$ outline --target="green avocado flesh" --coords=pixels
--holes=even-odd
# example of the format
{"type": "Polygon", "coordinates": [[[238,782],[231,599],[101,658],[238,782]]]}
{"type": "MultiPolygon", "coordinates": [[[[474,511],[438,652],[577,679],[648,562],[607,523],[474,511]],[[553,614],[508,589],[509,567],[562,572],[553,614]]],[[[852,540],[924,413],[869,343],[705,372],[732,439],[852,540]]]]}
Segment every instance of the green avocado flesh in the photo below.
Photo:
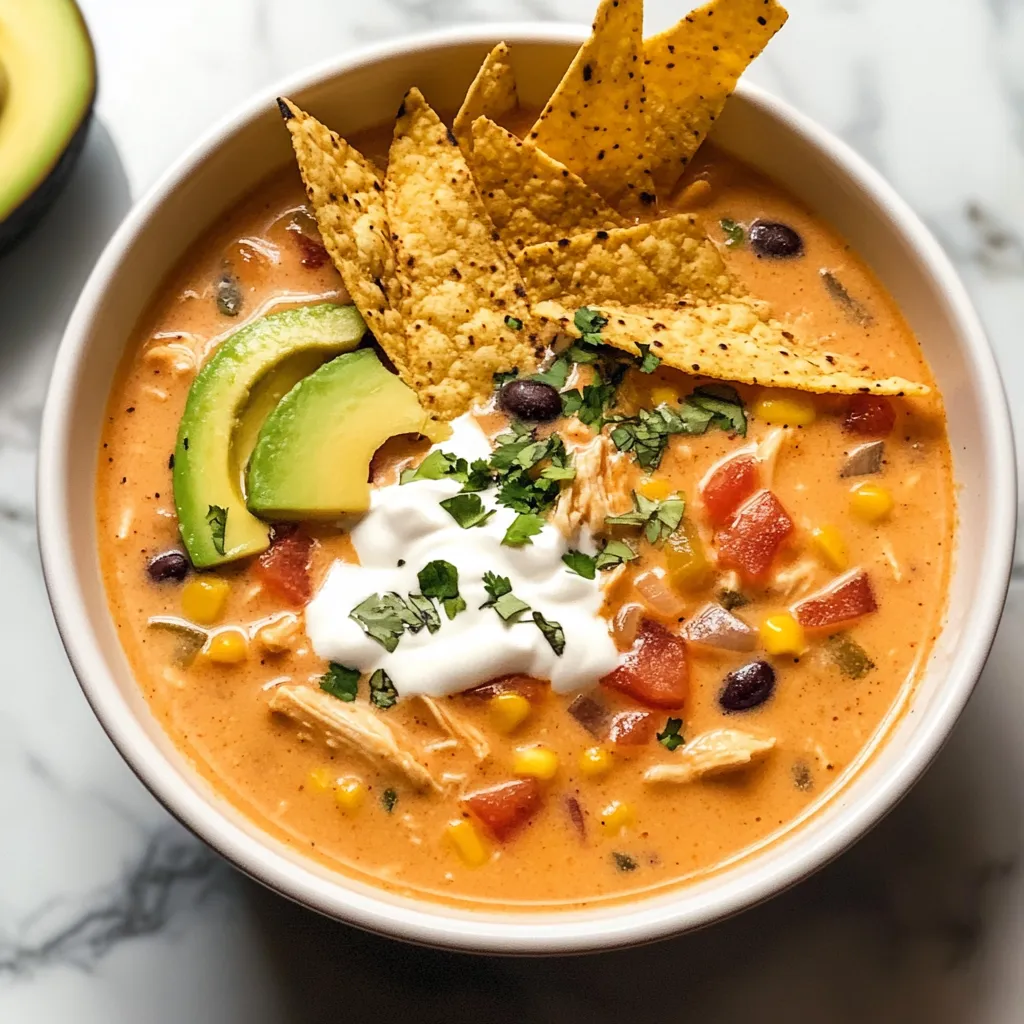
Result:
{"type": "Polygon", "coordinates": [[[296,385],[282,400],[264,424],[248,467],[248,507],[259,515],[282,520],[326,519],[369,509],[369,466],[374,453],[388,438],[402,434],[432,434],[434,429],[413,391],[380,363],[373,350],[363,349],[336,357],[296,385]]]}
{"type": "Polygon", "coordinates": [[[365,333],[365,324],[355,307],[323,304],[275,313],[248,324],[221,344],[193,381],[180,423],[174,458],[174,492],[180,531],[193,564],[201,569],[262,552],[269,544],[269,527],[247,511],[242,487],[245,464],[261,421],[296,382],[325,360],[356,347],[365,333]]]}

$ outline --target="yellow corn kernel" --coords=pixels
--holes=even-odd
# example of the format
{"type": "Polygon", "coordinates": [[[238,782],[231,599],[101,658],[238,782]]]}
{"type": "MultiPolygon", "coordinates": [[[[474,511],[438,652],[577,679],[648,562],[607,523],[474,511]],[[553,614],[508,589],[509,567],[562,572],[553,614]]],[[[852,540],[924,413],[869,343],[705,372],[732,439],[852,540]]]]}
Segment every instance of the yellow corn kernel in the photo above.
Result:
{"type": "Polygon", "coordinates": [[[669,483],[662,478],[654,477],[649,477],[640,485],[639,490],[642,495],[650,500],[661,501],[669,497],[673,490],[669,483]]]}
{"type": "Polygon", "coordinates": [[[335,788],[335,799],[338,806],[344,813],[353,813],[361,807],[365,799],[366,793],[365,787],[360,779],[350,776],[339,779],[335,788]]]}
{"type": "Polygon", "coordinates": [[[222,630],[212,635],[208,642],[205,654],[210,661],[221,664],[236,664],[245,660],[248,655],[248,641],[245,633],[238,629],[231,628],[222,630]]]}
{"type": "Polygon", "coordinates": [[[559,765],[558,755],[553,751],[543,746],[519,747],[514,751],[513,760],[513,769],[516,775],[533,777],[543,780],[550,780],[557,773],[559,765]]]}
{"type": "Polygon", "coordinates": [[[182,611],[186,618],[200,625],[211,625],[218,621],[224,610],[230,590],[230,585],[227,581],[217,578],[194,578],[183,586],[181,596],[182,611]]]}
{"type": "Polygon", "coordinates": [[[492,726],[499,732],[507,735],[516,730],[530,714],[531,706],[527,698],[518,693],[510,692],[497,694],[489,701],[489,713],[492,726]]]}
{"type": "Polygon", "coordinates": [[[489,860],[490,854],[488,849],[473,823],[465,819],[456,819],[448,822],[445,830],[447,838],[463,862],[470,867],[480,867],[489,860]]]}
{"type": "Polygon", "coordinates": [[[651,393],[651,399],[654,406],[658,406],[664,404],[674,404],[678,402],[679,396],[677,390],[669,386],[663,385],[652,388],[651,393]]]}
{"type": "Polygon", "coordinates": [[[324,766],[321,766],[311,771],[308,776],[310,787],[317,791],[324,792],[333,784],[333,775],[330,769],[324,766]]]}
{"type": "Polygon", "coordinates": [[[684,593],[701,587],[707,580],[710,571],[710,567],[702,540],[696,527],[691,520],[684,520],[679,529],[666,540],[664,546],[666,562],[666,571],[669,582],[675,590],[684,593]]]}
{"type": "Polygon", "coordinates": [[[760,625],[760,636],[763,647],[770,655],[802,654],[806,647],[804,631],[799,622],[789,613],[781,613],[767,617],[760,625]]]}
{"type": "Polygon", "coordinates": [[[602,810],[600,822],[602,828],[608,835],[617,835],[634,822],[634,814],[630,805],[619,801],[614,801],[602,810]]]}
{"type": "Polygon", "coordinates": [[[851,512],[859,518],[869,523],[878,523],[888,518],[894,507],[894,500],[890,491],[879,484],[864,482],[854,486],[851,491],[850,504],[851,512]]]}
{"type": "Polygon", "coordinates": [[[581,754],[577,763],[581,774],[592,777],[598,777],[607,773],[612,768],[612,756],[610,751],[602,747],[596,746],[585,749],[581,754]]]}
{"type": "Polygon", "coordinates": [[[752,411],[753,416],[771,425],[808,426],[816,421],[816,406],[811,396],[796,391],[766,391],[755,401],[752,411]]]}
{"type": "Polygon", "coordinates": [[[826,565],[838,572],[844,571],[848,566],[849,562],[846,546],[842,535],[838,529],[829,524],[811,530],[811,538],[819,554],[826,565]]]}

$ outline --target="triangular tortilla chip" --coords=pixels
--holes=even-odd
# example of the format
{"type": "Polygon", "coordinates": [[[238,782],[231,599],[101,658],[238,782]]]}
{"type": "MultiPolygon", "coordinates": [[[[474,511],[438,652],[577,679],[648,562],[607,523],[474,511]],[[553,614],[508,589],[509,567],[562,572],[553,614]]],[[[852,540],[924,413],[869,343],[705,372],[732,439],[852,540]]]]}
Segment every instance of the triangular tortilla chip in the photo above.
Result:
{"type": "MultiPolygon", "coordinates": [[[[872,379],[858,362],[846,356],[811,350],[795,341],[792,334],[777,321],[764,317],[752,304],[739,299],[714,303],[699,303],[667,309],[625,309],[600,303],[595,306],[608,320],[599,333],[602,342],[635,355],[642,354],[637,344],[644,344],[667,365],[688,373],[744,384],[784,387],[818,393],[849,394],[863,392],[882,395],[917,396],[928,394],[928,386],[898,377],[872,379]]],[[[576,337],[580,333],[573,323],[575,307],[549,301],[537,304],[535,314],[560,321],[563,330],[576,337]]]]}
{"type": "Polygon", "coordinates": [[[643,0],[602,0],[594,20],[592,36],[584,43],[528,136],[532,142],[578,175],[613,206],[631,217],[654,203],[656,198],[650,171],[644,112],[644,88],[641,71],[643,0]]]}
{"type": "Polygon", "coordinates": [[[677,25],[645,41],[643,77],[646,94],[645,111],[654,182],[659,192],[667,196],[716,120],[746,67],[754,60],[789,17],[785,9],[773,0],[713,0],[682,19],[677,25]]]}
{"type": "Polygon", "coordinates": [[[277,101],[289,130],[298,165],[325,245],[353,301],[384,350],[404,376],[405,334],[400,313],[401,287],[396,271],[382,184],[374,166],[344,140],[286,98],[277,101]]]}
{"type": "Polygon", "coordinates": [[[510,251],[514,252],[542,241],[555,240],[588,229],[625,225],[626,221],[576,175],[531,143],[522,141],[489,119],[482,117],[473,124],[473,148],[469,160],[476,183],[491,219],[510,251]]]}
{"type": "Polygon", "coordinates": [[[714,244],[707,238],[698,217],[685,213],[634,226],[585,232],[552,242],[530,246],[518,255],[516,262],[533,303],[549,299],[576,306],[612,303],[619,305],[665,305],[681,298],[715,301],[733,292],[733,283],[714,244]]]}
{"type": "Polygon", "coordinates": [[[493,392],[493,373],[514,368],[530,373],[545,348],[533,328],[524,286],[486,212],[463,155],[454,138],[416,88],[407,93],[400,108],[385,181],[385,199],[403,292],[402,311],[408,341],[406,365],[409,379],[425,408],[439,419],[451,419],[493,392]]]}
{"type": "Polygon", "coordinates": [[[509,60],[509,49],[505,42],[499,42],[487,55],[471,85],[454,120],[453,131],[466,156],[470,154],[473,146],[472,131],[473,123],[482,115],[496,121],[519,106],[516,79],[509,60]]]}

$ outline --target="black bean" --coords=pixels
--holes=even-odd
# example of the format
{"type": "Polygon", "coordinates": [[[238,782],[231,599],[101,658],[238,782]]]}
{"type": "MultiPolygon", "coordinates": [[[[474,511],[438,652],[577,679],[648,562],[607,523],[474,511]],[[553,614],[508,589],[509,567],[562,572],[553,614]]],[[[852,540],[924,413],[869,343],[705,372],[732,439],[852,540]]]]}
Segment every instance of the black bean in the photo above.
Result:
{"type": "Polygon", "coordinates": [[[498,400],[499,407],[516,418],[531,422],[548,422],[557,418],[561,413],[561,399],[556,387],[541,381],[525,379],[509,381],[500,389],[498,400]]]}
{"type": "Polygon", "coordinates": [[[187,575],[190,565],[188,558],[181,552],[173,550],[154,557],[147,565],[147,572],[153,581],[182,580],[187,575]]]}
{"type": "Polygon", "coordinates": [[[801,236],[791,227],[782,223],[757,220],[749,228],[749,240],[752,249],[758,257],[779,258],[797,257],[803,254],[804,248],[801,236]]]}
{"type": "Polygon", "coordinates": [[[771,665],[763,661],[753,661],[728,674],[725,678],[723,687],[719,695],[719,703],[725,711],[743,711],[759,706],[771,697],[775,684],[775,673],[771,665]]]}

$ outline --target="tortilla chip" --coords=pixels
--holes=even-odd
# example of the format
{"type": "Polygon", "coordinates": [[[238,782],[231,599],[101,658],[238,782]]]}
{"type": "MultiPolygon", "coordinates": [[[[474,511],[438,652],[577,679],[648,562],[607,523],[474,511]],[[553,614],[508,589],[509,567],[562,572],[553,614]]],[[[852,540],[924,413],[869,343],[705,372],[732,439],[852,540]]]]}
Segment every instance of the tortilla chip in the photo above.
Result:
{"type": "Polygon", "coordinates": [[[453,123],[453,131],[464,153],[469,156],[473,146],[472,127],[477,118],[484,116],[496,121],[519,106],[516,79],[509,60],[509,49],[505,42],[500,42],[492,49],[483,62],[466,95],[453,123]]]}
{"type": "Polygon", "coordinates": [[[592,231],[526,248],[515,260],[533,303],[555,298],[565,305],[577,306],[602,304],[661,306],[682,298],[715,301],[733,292],[734,286],[715,245],[708,239],[697,216],[683,213],[648,223],[622,228],[592,231]]]}
{"type": "Polygon", "coordinates": [[[785,9],[774,0],[713,0],[683,18],[677,25],[645,41],[643,78],[646,94],[645,109],[654,183],[661,194],[668,194],[716,120],[746,67],[754,60],[789,17],[785,9]]]}
{"type": "MultiPolygon", "coordinates": [[[[867,370],[850,357],[812,350],[798,343],[779,322],[762,315],[753,305],[740,299],[665,309],[628,309],[602,304],[596,306],[609,321],[600,332],[602,342],[638,356],[638,343],[647,345],[667,365],[691,374],[746,384],[783,387],[812,392],[846,394],[866,392],[882,395],[927,395],[929,387],[898,377],[874,379],[866,375],[867,370]]],[[[574,306],[550,301],[538,303],[534,314],[559,320],[564,331],[576,337],[580,333],[573,323],[574,306]]]]}
{"type": "Polygon", "coordinates": [[[376,168],[348,143],[285,97],[277,101],[290,133],[296,159],[326,248],[352,299],[383,349],[404,376],[405,336],[400,313],[401,287],[397,277],[382,184],[376,168]]]}
{"type": "Polygon", "coordinates": [[[385,182],[385,199],[403,292],[402,311],[407,340],[406,377],[426,409],[439,419],[452,419],[492,393],[494,373],[514,368],[530,373],[544,349],[530,316],[525,289],[487,214],[457,141],[415,88],[407,93],[399,111],[385,182]]]}
{"type": "Polygon", "coordinates": [[[539,242],[558,239],[584,230],[625,225],[626,221],[581,179],[530,142],[523,142],[484,116],[473,124],[473,148],[469,160],[477,186],[491,219],[509,250],[513,253],[539,242]]]}
{"type": "Polygon", "coordinates": [[[601,0],[594,22],[592,35],[582,46],[531,131],[528,138],[549,155],[571,169],[606,200],[631,217],[656,200],[650,169],[644,114],[644,87],[641,66],[643,0],[601,0]]]}

